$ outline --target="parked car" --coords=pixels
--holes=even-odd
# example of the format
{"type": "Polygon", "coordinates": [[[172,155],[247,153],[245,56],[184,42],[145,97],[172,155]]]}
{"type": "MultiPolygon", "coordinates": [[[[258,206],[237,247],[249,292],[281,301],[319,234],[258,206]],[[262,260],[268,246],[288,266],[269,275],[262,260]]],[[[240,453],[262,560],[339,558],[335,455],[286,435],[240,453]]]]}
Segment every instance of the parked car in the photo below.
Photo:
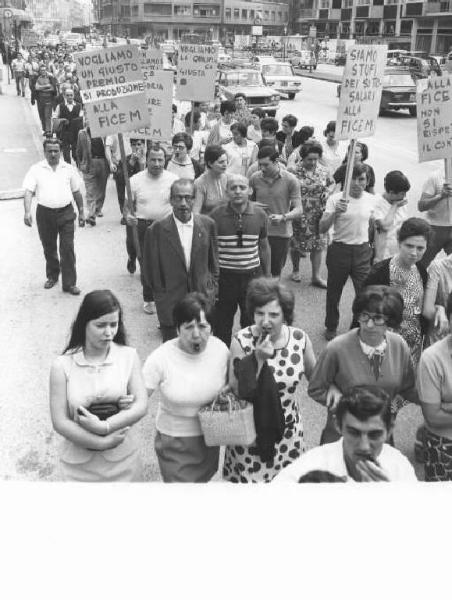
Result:
{"type": "Polygon", "coordinates": [[[275,58],[273,56],[269,55],[254,55],[251,60],[252,64],[253,64],[260,68],[264,65],[269,64],[275,63],[277,62],[275,58]]]}
{"type": "Polygon", "coordinates": [[[405,56],[401,56],[399,60],[401,66],[408,67],[415,79],[426,78],[433,74],[436,75],[441,75],[442,73],[440,66],[434,57],[428,55],[418,56],[407,55],[405,56]]]}
{"type": "Polygon", "coordinates": [[[261,72],[265,83],[277,91],[288,96],[289,99],[294,99],[296,94],[302,90],[302,78],[294,74],[293,68],[290,63],[276,62],[278,63],[270,63],[262,65],[261,72]]]}
{"type": "Polygon", "coordinates": [[[280,96],[270,87],[265,85],[261,72],[255,69],[236,69],[232,70],[220,70],[218,76],[218,86],[221,100],[233,100],[235,96],[239,92],[245,94],[249,109],[262,108],[269,116],[274,117],[279,106],[280,96]]]}
{"type": "Polygon", "coordinates": [[[232,62],[232,57],[231,55],[226,53],[224,49],[220,49],[218,53],[218,64],[221,65],[230,65],[232,62]]]}
{"type": "Polygon", "coordinates": [[[289,59],[292,66],[301,69],[317,69],[317,62],[315,57],[315,53],[307,50],[302,50],[300,51],[295,51],[289,59]]]}

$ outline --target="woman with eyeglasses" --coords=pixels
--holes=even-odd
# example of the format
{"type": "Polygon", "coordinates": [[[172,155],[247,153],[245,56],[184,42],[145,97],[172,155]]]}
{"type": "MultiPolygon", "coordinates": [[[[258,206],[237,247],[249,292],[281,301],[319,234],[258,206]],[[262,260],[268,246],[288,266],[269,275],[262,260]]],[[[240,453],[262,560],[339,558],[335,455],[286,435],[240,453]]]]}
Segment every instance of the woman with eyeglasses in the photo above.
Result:
{"type": "Polygon", "coordinates": [[[403,338],[393,331],[399,329],[403,316],[403,299],[399,292],[387,286],[368,286],[355,296],[352,308],[354,317],[359,326],[333,339],[321,353],[309,383],[308,394],[315,400],[329,409],[326,426],[322,434],[321,443],[335,442],[340,437],[334,426],[333,412],[340,398],[345,391],[357,385],[377,385],[391,395],[391,409],[394,415],[408,402],[417,402],[418,398],[415,385],[415,373],[408,346],[403,338]]]}
{"type": "Polygon", "coordinates": [[[166,165],[166,170],[176,175],[182,179],[197,179],[202,173],[202,169],[200,166],[198,161],[190,157],[190,151],[193,146],[193,140],[192,136],[185,132],[181,132],[174,135],[172,139],[172,147],[173,153],[166,165]]]}

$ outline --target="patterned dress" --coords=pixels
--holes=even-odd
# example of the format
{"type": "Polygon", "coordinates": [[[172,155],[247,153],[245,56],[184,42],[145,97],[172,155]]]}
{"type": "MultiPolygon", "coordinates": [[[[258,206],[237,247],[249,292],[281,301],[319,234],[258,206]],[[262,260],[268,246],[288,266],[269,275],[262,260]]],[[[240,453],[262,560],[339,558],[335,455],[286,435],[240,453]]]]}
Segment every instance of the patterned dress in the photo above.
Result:
{"type": "Polygon", "coordinates": [[[327,169],[321,165],[317,165],[314,171],[309,171],[304,167],[301,161],[297,168],[297,176],[300,182],[303,213],[302,218],[292,220],[293,234],[290,244],[291,249],[300,252],[309,252],[315,250],[321,250],[325,249],[327,242],[327,234],[319,234],[319,223],[325,209],[327,200],[329,193],[328,189],[334,182],[327,169]],[[309,186],[314,186],[314,188],[308,190],[309,186]]]}
{"type": "Polygon", "coordinates": [[[423,341],[422,336],[420,319],[423,303],[424,292],[422,280],[416,265],[413,265],[409,271],[402,269],[398,263],[397,257],[393,257],[390,261],[389,267],[390,273],[390,285],[398,290],[402,296],[404,304],[403,317],[401,325],[397,332],[403,337],[408,344],[415,368],[417,367],[421,354],[423,341]]]}
{"type": "MultiPolygon", "coordinates": [[[[277,473],[299,457],[304,450],[303,432],[299,409],[295,396],[295,392],[304,372],[304,354],[307,336],[301,329],[289,327],[289,339],[285,347],[277,350],[272,358],[267,360],[278,387],[286,425],[283,438],[275,447],[276,451],[274,457],[271,461],[263,463],[260,458],[255,447],[230,446],[226,447],[223,469],[223,479],[233,483],[247,483],[270,482],[277,473]]],[[[244,356],[253,352],[258,338],[253,335],[252,327],[248,327],[236,333],[236,338],[241,346],[244,356]]]]}

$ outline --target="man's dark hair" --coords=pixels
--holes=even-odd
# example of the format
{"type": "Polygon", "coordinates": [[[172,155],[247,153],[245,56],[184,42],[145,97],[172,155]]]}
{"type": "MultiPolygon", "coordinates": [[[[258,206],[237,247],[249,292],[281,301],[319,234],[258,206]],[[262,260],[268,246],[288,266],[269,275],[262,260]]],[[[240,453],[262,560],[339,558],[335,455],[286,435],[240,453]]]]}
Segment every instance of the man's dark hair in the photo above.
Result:
{"type": "Polygon", "coordinates": [[[242,97],[246,102],[247,98],[246,100],[246,96],[243,92],[239,92],[234,95],[234,100],[237,100],[235,99],[242,97]]]}
{"type": "Polygon", "coordinates": [[[235,103],[233,101],[227,100],[222,102],[221,103],[220,108],[220,112],[222,116],[227,112],[231,113],[235,113],[236,111],[235,103]]]}
{"type": "Polygon", "coordinates": [[[277,133],[279,127],[278,122],[276,119],[271,117],[268,117],[261,120],[261,130],[263,130],[267,131],[272,134],[276,134],[276,131],[277,133]]]}
{"type": "Polygon", "coordinates": [[[246,138],[247,134],[247,128],[243,123],[237,122],[238,123],[233,123],[230,128],[231,132],[236,131],[238,132],[243,136],[241,137],[246,138]]]}
{"type": "Polygon", "coordinates": [[[192,136],[185,132],[180,132],[176,134],[175,134],[172,139],[172,147],[176,144],[181,143],[185,144],[187,151],[191,150],[193,146],[193,140],[192,136]]]}
{"type": "Polygon", "coordinates": [[[279,156],[279,154],[275,149],[273,145],[271,146],[266,146],[262,147],[258,150],[257,159],[263,159],[268,157],[270,158],[272,162],[276,162],[279,156]]]}
{"type": "MultiPolygon", "coordinates": [[[[200,111],[194,110],[193,113],[193,124],[197,123],[201,118],[201,114],[200,111]]],[[[186,127],[190,127],[191,123],[191,111],[189,111],[185,116],[184,122],[186,127]]]]}
{"type": "Polygon", "coordinates": [[[393,417],[391,411],[391,398],[387,392],[380,387],[367,385],[353,387],[346,391],[340,399],[336,408],[336,420],[339,427],[342,427],[344,417],[347,412],[354,416],[358,420],[364,422],[370,418],[376,416],[381,416],[383,422],[388,430],[393,426],[393,417]]]}
{"type": "Polygon", "coordinates": [[[384,179],[384,185],[386,192],[391,193],[389,192],[395,193],[408,192],[411,186],[409,181],[407,177],[400,171],[391,171],[387,173],[384,179]]]}
{"type": "Polygon", "coordinates": [[[62,142],[57,138],[48,136],[50,137],[46,137],[43,143],[43,148],[45,153],[46,147],[46,146],[51,145],[58,145],[61,151],[62,146],[62,142]]]}
{"type": "Polygon", "coordinates": [[[282,118],[282,123],[286,123],[292,128],[296,127],[298,120],[294,115],[290,114],[286,115],[282,118]]]}

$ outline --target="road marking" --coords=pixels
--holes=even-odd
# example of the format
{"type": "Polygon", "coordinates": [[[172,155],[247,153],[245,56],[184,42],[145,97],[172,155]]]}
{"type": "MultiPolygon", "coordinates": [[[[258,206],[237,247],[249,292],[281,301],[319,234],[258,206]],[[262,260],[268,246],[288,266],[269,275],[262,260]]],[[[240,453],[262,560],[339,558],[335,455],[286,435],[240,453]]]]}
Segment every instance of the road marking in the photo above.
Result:
{"type": "Polygon", "coordinates": [[[26,148],[3,148],[1,149],[3,152],[10,153],[24,153],[28,152],[28,149],[26,148]]]}

